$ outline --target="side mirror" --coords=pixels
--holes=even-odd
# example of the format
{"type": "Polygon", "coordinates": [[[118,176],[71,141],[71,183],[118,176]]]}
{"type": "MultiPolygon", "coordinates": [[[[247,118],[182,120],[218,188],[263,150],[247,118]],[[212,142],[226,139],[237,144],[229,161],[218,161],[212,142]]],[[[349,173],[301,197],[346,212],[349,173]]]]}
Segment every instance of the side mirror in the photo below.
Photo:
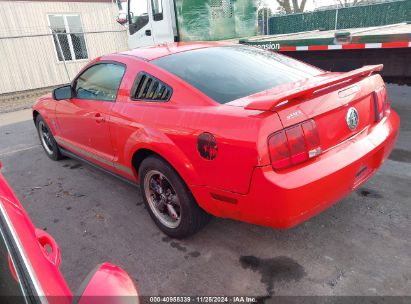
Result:
{"type": "Polygon", "coordinates": [[[76,296],[78,297],[78,304],[107,303],[107,304],[120,303],[119,298],[127,299],[126,303],[140,304],[137,290],[132,280],[124,270],[118,266],[108,263],[103,263],[88,275],[86,280],[82,284],[82,288],[76,296]],[[103,300],[107,298],[107,302],[103,300]]]}
{"type": "Polygon", "coordinates": [[[64,85],[66,86],[59,87],[53,90],[53,99],[58,100],[71,99],[72,97],[72,89],[70,85],[64,85]]]}
{"type": "Polygon", "coordinates": [[[126,13],[121,13],[117,16],[116,20],[120,25],[124,25],[126,24],[128,20],[127,15],[126,13]]]}

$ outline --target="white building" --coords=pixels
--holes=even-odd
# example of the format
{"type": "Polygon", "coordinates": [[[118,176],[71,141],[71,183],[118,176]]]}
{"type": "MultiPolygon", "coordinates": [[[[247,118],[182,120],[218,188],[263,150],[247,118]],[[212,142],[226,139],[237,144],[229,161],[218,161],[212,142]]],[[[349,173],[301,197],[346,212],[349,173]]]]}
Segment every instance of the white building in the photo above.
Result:
{"type": "Polygon", "coordinates": [[[88,61],[101,55],[127,49],[127,38],[126,29],[115,21],[118,11],[117,5],[110,0],[71,0],[67,1],[51,0],[9,1],[0,0],[0,94],[29,90],[53,86],[69,82],[88,61]]]}

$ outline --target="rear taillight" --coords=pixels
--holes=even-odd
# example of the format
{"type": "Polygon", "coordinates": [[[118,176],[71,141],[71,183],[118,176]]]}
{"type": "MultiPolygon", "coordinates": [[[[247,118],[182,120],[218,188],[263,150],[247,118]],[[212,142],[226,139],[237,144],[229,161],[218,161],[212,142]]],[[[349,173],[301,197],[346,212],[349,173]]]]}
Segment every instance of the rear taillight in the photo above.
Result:
{"type": "Polygon", "coordinates": [[[320,154],[321,152],[320,144],[320,140],[317,128],[315,123],[312,119],[302,123],[301,125],[304,133],[305,141],[307,147],[308,153],[308,157],[311,158],[316,156],[320,154]]]}
{"type": "Polygon", "coordinates": [[[268,144],[271,161],[273,168],[278,169],[287,167],[291,165],[290,154],[287,138],[284,131],[280,131],[270,136],[268,140],[268,144]]]}
{"type": "Polygon", "coordinates": [[[313,119],[306,121],[275,133],[268,138],[268,145],[272,167],[275,169],[281,169],[300,163],[316,156],[321,153],[320,141],[316,125],[313,119]]]}
{"type": "Polygon", "coordinates": [[[380,121],[385,115],[388,110],[389,112],[390,106],[388,101],[386,88],[387,87],[383,86],[374,91],[374,101],[375,117],[375,121],[380,121]]]}

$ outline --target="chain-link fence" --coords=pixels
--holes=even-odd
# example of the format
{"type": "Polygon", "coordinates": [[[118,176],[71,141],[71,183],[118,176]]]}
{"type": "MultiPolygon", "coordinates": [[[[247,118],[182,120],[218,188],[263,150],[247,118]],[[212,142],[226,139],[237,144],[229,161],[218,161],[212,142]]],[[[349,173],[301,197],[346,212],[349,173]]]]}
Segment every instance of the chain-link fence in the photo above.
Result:
{"type": "Polygon", "coordinates": [[[51,21],[50,27],[46,28],[23,28],[5,33],[0,31],[0,65],[1,69],[0,80],[0,110],[20,108],[19,104],[24,104],[27,98],[32,99],[41,94],[55,86],[70,82],[85,64],[97,57],[103,55],[128,49],[126,29],[113,25],[109,26],[97,25],[95,30],[91,29],[84,31],[80,28],[69,28],[55,27],[51,21]]]}
{"type": "MultiPolygon", "coordinates": [[[[380,26],[410,21],[411,19],[411,0],[387,1],[351,1],[336,0],[334,1],[327,1],[328,5],[319,5],[324,3],[320,1],[313,6],[309,1],[306,2],[311,4],[308,9],[312,10],[301,13],[277,14],[268,18],[268,30],[264,34],[282,34],[302,32],[316,30],[332,30],[380,26]]],[[[264,15],[259,19],[264,19],[264,15]]]]}
{"type": "Polygon", "coordinates": [[[104,54],[121,51],[127,49],[127,35],[125,29],[102,29],[94,31],[81,31],[77,29],[71,31],[67,31],[63,29],[50,27],[49,29],[35,33],[36,29],[32,29],[24,34],[14,35],[0,36],[0,64],[2,72],[0,76],[0,94],[47,87],[69,82],[88,61],[104,54]]]}
{"type": "Polygon", "coordinates": [[[117,5],[109,1],[22,1],[2,0],[0,6],[0,110],[8,109],[16,104],[23,103],[25,99],[35,100],[36,96],[50,90],[56,86],[67,83],[91,60],[101,55],[128,49],[126,29],[115,21],[118,11],[117,5]]]}

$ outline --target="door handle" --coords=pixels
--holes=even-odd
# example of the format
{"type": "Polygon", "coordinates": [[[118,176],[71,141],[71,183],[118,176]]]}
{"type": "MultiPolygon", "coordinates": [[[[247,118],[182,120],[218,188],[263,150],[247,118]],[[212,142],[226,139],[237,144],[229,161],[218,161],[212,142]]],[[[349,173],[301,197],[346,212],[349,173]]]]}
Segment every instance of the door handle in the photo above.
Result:
{"type": "Polygon", "coordinates": [[[151,36],[151,30],[146,30],[145,32],[146,36],[151,36]]]}
{"type": "Polygon", "coordinates": [[[94,117],[97,123],[104,122],[105,120],[104,116],[102,114],[98,113],[96,113],[94,117]]]}
{"type": "Polygon", "coordinates": [[[35,234],[37,238],[39,245],[43,252],[43,253],[48,260],[54,265],[58,268],[59,268],[61,261],[60,249],[53,237],[52,238],[49,234],[42,230],[36,228],[35,230],[35,234]]]}

